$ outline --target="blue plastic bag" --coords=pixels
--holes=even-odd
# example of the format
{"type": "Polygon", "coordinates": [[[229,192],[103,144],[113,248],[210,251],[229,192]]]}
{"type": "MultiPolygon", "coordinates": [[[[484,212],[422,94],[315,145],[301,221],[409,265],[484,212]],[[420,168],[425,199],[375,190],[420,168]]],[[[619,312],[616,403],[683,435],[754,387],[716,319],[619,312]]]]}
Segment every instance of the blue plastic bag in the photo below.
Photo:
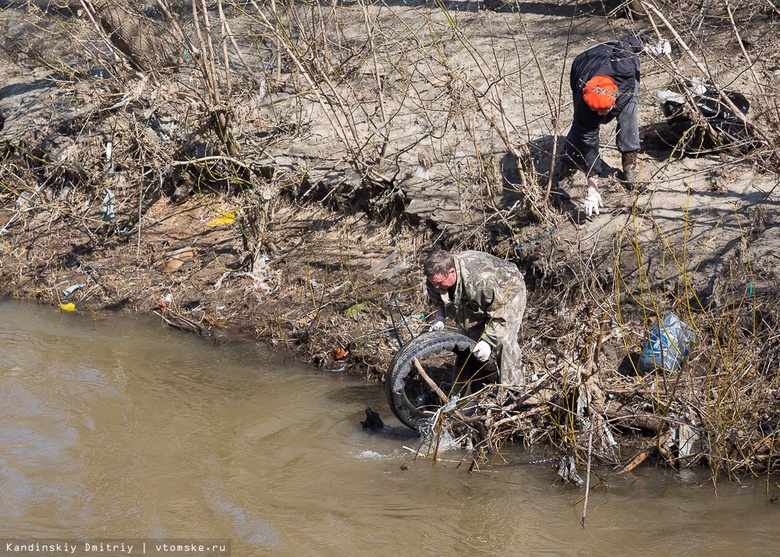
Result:
{"type": "Polygon", "coordinates": [[[695,339],[695,333],[692,328],[680,320],[674,312],[668,311],[664,315],[662,320],[656,320],[650,327],[648,339],[640,356],[639,364],[645,371],[662,370],[675,372],[680,370],[689,352],[692,343],[695,339]]]}

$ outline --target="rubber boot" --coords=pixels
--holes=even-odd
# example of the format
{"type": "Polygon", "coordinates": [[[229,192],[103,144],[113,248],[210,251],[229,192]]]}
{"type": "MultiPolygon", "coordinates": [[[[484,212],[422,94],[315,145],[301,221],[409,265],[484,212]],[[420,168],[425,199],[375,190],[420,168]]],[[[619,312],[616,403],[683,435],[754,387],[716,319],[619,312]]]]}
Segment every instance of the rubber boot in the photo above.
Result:
{"type": "Polygon", "coordinates": [[[633,191],[636,188],[638,179],[638,151],[632,151],[630,152],[625,152],[621,153],[623,172],[623,182],[626,188],[633,191]]]}

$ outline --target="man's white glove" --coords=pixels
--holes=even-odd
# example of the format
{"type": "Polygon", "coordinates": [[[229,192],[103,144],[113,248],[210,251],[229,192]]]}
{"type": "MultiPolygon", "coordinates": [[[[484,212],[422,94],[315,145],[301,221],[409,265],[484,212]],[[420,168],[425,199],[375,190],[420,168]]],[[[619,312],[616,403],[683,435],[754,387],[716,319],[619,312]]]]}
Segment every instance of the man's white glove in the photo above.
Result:
{"type": "Polygon", "coordinates": [[[600,208],[603,208],[603,201],[598,189],[593,187],[589,187],[587,195],[584,201],[584,206],[583,208],[586,216],[590,218],[595,212],[595,216],[600,214],[600,208]]]}
{"type": "Polygon", "coordinates": [[[656,55],[666,55],[671,54],[671,46],[669,40],[662,40],[657,43],[651,47],[652,52],[656,55]]]}
{"type": "Polygon", "coordinates": [[[472,353],[475,359],[481,362],[487,362],[490,357],[491,353],[491,347],[486,341],[482,340],[477,342],[473,349],[472,348],[472,353]]]}
{"type": "Polygon", "coordinates": [[[437,316],[429,328],[429,332],[437,331],[445,329],[445,317],[437,316]]]}

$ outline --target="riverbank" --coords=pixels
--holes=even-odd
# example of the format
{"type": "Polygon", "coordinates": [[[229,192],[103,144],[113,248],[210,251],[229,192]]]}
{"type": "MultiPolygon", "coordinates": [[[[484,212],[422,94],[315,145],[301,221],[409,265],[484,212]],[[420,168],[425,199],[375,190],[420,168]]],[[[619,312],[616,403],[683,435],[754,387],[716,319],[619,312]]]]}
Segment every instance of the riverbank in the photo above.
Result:
{"type": "MultiPolygon", "coordinates": [[[[530,2],[520,10],[481,10],[467,2],[433,10],[423,5],[284,7],[272,15],[238,4],[193,15],[127,8],[127,15],[173,39],[189,36],[172,72],[125,53],[107,4],[95,2],[92,11],[11,3],[1,14],[5,35],[0,111],[4,115],[3,182],[0,244],[2,293],[98,316],[106,311],[157,312],[162,323],[212,337],[226,330],[266,342],[315,365],[381,382],[397,346],[425,329],[429,308],[422,292],[420,264],[432,247],[484,250],[515,261],[525,274],[530,296],[521,340],[528,377],[554,377],[557,395],[575,392],[583,402],[572,421],[533,420],[496,433],[499,440],[551,441],[561,452],[623,466],[671,432],[679,436],[660,457],[676,467],[703,464],[730,474],[773,469],[775,465],[777,327],[778,242],[777,111],[773,104],[780,77],[773,41],[776,15],[770,8],[743,13],[733,27],[722,26],[723,14],[702,14],[707,40],[688,56],[689,42],[680,37],[671,57],[644,59],[639,121],[644,141],[640,172],[647,192],[627,192],[610,171],[602,178],[606,210],[586,221],[575,205],[556,206],[546,197],[553,152],[570,119],[564,71],[574,54],[591,43],[650,25],[597,10],[530,2]],[[669,139],[654,93],[684,76],[701,73],[696,61],[705,55],[713,80],[746,93],[753,102],[749,116],[765,146],[745,153],[727,148],[681,158],[669,139]],[[638,377],[632,365],[652,320],[671,309],[698,331],[685,371],[673,377],[638,377]],[[586,416],[600,416],[609,431],[588,448],[586,416]],[[697,448],[680,452],[680,424],[696,431],[697,448]],[[226,45],[228,55],[216,54],[194,27],[226,45]],[[640,427],[648,415],[656,417],[655,427],[640,427]],[[616,437],[625,449],[616,451],[609,437],[616,437]]],[[[620,165],[607,136],[603,156],[611,169],[620,165]]],[[[673,36],[675,25],[656,18],[664,36],[673,36]]]]}

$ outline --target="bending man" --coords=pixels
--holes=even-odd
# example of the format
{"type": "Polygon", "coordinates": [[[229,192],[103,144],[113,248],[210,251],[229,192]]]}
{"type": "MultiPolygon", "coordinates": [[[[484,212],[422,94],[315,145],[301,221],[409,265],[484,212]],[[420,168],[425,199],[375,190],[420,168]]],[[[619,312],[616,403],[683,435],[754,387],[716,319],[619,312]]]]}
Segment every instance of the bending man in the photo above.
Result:
{"type": "Polygon", "coordinates": [[[603,204],[598,185],[598,179],[602,169],[602,162],[599,153],[599,131],[601,125],[617,119],[617,147],[621,154],[624,182],[629,189],[633,189],[637,176],[637,156],[640,145],[637,117],[637,95],[639,91],[640,75],[639,55],[645,48],[638,37],[631,35],[619,39],[595,45],[578,55],[573,61],[570,76],[570,82],[573,98],[573,123],[566,139],[558,170],[557,193],[565,199],[570,199],[569,189],[575,171],[579,169],[587,174],[588,191],[584,204],[585,215],[598,214],[603,204]]]}
{"type": "Polygon", "coordinates": [[[526,305],[526,290],[523,276],[516,265],[484,252],[468,251],[453,254],[443,251],[433,251],[424,263],[424,271],[429,295],[437,308],[436,317],[430,330],[443,329],[446,315],[452,317],[468,336],[477,341],[472,351],[472,357],[481,362],[487,362],[492,353],[498,364],[501,383],[513,386],[524,386],[525,380],[521,367],[521,353],[518,341],[518,335],[526,305]]]}

